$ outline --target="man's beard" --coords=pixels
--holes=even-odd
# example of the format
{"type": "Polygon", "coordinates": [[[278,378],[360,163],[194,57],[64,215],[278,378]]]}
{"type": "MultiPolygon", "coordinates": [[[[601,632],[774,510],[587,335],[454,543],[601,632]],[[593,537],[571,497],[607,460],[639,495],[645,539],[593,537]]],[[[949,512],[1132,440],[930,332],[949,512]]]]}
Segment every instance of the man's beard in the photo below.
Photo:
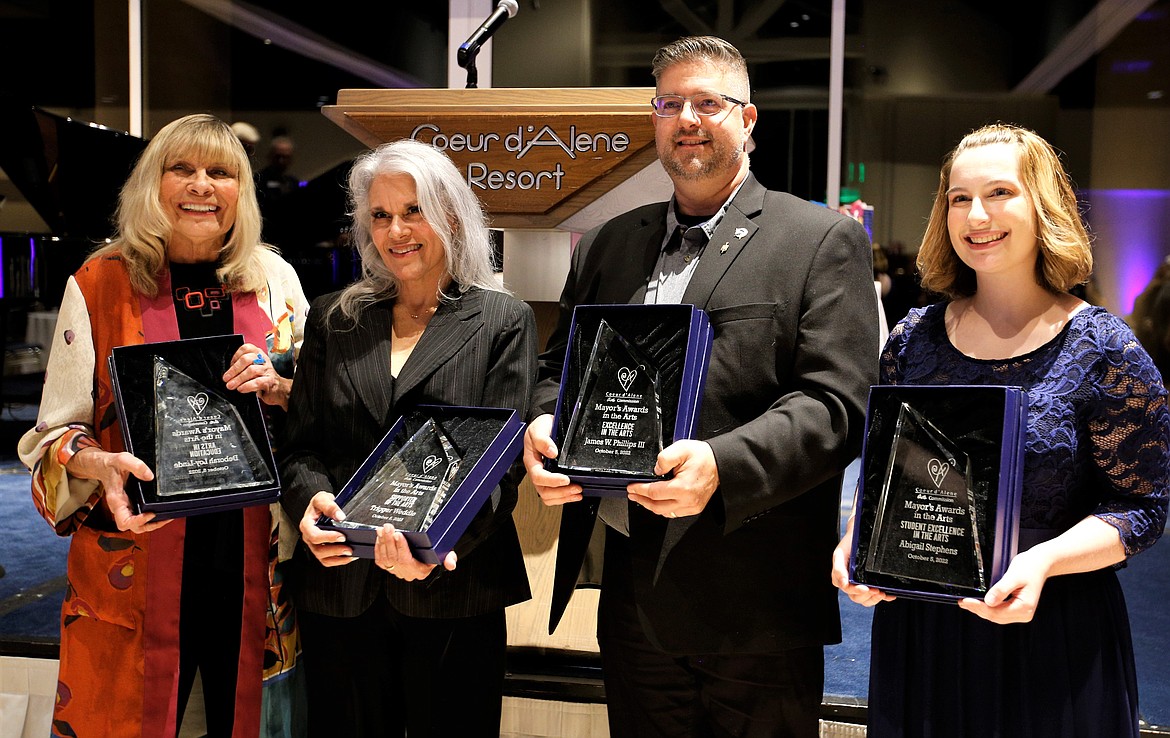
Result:
{"type": "Polygon", "coordinates": [[[728,140],[708,137],[706,146],[700,146],[697,151],[691,152],[678,148],[673,140],[668,143],[665,151],[659,150],[659,158],[668,174],[672,177],[687,180],[699,180],[726,171],[737,169],[743,152],[741,147],[732,146],[728,140]],[[708,155],[705,159],[701,157],[704,153],[708,155]]]}

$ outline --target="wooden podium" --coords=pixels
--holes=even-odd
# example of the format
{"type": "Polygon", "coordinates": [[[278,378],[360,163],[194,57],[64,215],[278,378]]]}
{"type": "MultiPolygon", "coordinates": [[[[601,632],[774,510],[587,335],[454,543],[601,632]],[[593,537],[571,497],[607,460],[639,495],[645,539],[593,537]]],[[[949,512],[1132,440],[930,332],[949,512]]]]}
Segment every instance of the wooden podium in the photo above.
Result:
{"type": "MultiPolygon", "coordinates": [[[[586,230],[579,215],[587,206],[596,212],[591,219],[597,222],[641,204],[669,199],[670,183],[656,162],[651,100],[654,88],[492,88],[484,89],[418,89],[340,90],[336,105],[323,107],[323,114],[371,148],[391,140],[414,138],[443,148],[463,173],[489,214],[491,227],[505,229],[505,282],[514,289],[517,278],[509,268],[509,233],[520,232],[524,247],[536,246],[532,251],[564,254],[560,271],[539,258],[517,269],[546,282],[553,297],[537,297],[534,304],[544,343],[556,319],[556,302],[567,267],[571,233],[586,230]]],[[[555,634],[547,634],[560,509],[543,506],[529,481],[524,481],[515,513],[533,594],[532,600],[508,609],[509,644],[513,647],[562,650],[597,654],[596,619],[597,589],[578,589],[555,634]]],[[[518,288],[521,298],[534,299],[518,288]]]]}

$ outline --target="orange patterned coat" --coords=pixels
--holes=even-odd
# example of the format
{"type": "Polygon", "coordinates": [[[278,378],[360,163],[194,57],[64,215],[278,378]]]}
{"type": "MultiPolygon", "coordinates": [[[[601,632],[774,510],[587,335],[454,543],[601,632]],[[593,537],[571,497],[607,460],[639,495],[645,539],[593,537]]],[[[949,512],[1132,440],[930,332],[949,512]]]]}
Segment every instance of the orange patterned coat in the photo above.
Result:
{"type": "MultiPolygon", "coordinates": [[[[108,738],[175,735],[177,719],[178,620],[185,523],[181,519],[144,536],[116,530],[102,501],[102,487],[89,480],[70,478],[64,465],[79,448],[97,443],[110,452],[123,450],[106,360],[114,346],[171,340],[179,338],[168,276],[163,279],[157,299],[135,294],[120,256],[90,259],[68,282],[55,333],[37,426],[22,438],[18,451],[33,473],[33,502],[59,535],[72,537],[68,559],[68,585],[62,611],[60,671],[52,735],[108,738]]],[[[262,685],[280,685],[280,675],[294,667],[298,646],[292,610],[275,577],[280,535],[278,507],[258,506],[244,510],[244,592],[235,731],[236,738],[257,736],[266,720],[262,716],[262,685]]],[[[257,293],[233,295],[234,328],[249,342],[266,347],[276,366],[290,366],[301,338],[307,304],[293,269],[276,255],[265,251],[260,256],[268,274],[268,288],[257,293]]]]}

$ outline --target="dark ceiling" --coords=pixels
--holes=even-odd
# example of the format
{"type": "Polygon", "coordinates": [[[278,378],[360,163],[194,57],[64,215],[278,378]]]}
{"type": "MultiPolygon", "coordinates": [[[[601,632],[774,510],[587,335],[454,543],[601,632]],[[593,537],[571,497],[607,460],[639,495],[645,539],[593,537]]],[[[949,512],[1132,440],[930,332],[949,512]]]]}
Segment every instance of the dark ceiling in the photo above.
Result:
{"type": "MultiPolygon", "coordinates": [[[[93,108],[97,93],[93,76],[95,3],[100,10],[101,0],[0,0],[0,60],[7,71],[2,88],[5,97],[46,107],[93,108]]],[[[350,50],[411,76],[424,86],[446,87],[442,61],[446,54],[447,1],[380,3],[333,0],[325,13],[319,3],[292,3],[285,0],[248,0],[248,6],[295,24],[350,50]]],[[[226,30],[231,54],[230,105],[236,109],[304,109],[332,103],[338,89],[371,86],[368,80],[302,56],[240,30],[226,30]]],[[[687,21],[725,29],[769,4],[762,0],[595,0],[593,12],[599,59],[607,45],[658,44],[689,32],[687,21]]],[[[1009,13],[1002,4],[963,0],[954,4],[980,16],[1009,40],[1010,55],[1002,60],[1008,80],[1021,80],[1095,4],[1094,0],[1038,0],[1013,4],[1009,13]]],[[[1117,84],[1108,86],[1117,96],[1125,93],[1127,82],[1135,82],[1134,95],[1146,95],[1139,77],[1159,65],[1163,79],[1170,56],[1170,25],[1164,3],[1158,3],[1125,33],[1144,50],[1108,62],[1117,84]]],[[[828,38],[829,0],[774,0],[753,36],[763,50],[772,39],[828,38]]],[[[754,85],[765,89],[780,83],[794,88],[827,85],[828,65],[824,59],[764,61],[750,59],[754,85]]],[[[1065,106],[1082,107],[1093,104],[1095,64],[1072,74],[1056,90],[1065,106]]],[[[199,73],[201,48],[185,49],[182,36],[172,29],[151,27],[151,4],[143,2],[150,42],[184,50],[179,57],[192,73],[199,73]]],[[[861,52],[851,57],[846,70],[846,86],[857,90],[872,73],[861,52]]],[[[847,35],[862,36],[866,8],[864,0],[849,0],[847,35]]],[[[651,83],[644,61],[618,72],[624,84],[645,85],[651,83]]],[[[182,85],[152,85],[151,103],[165,106],[171,96],[181,100],[182,85]]],[[[520,0],[522,14],[538,14],[561,0],[520,0]]],[[[199,15],[197,7],[170,0],[178,9],[167,7],[169,26],[183,13],[199,15]]],[[[523,38],[512,36],[506,23],[496,35],[500,43],[523,44],[523,38]]]]}

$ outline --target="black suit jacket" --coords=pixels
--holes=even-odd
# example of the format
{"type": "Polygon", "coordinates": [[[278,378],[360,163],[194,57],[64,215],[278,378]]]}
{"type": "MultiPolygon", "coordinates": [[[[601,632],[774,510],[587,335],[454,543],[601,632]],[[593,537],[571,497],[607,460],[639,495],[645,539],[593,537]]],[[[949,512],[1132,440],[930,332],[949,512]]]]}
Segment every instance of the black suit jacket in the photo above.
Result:
{"type": "MultiPolygon", "coordinates": [[[[836,592],[830,581],[831,553],[836,543],[841,473],[860,450],[868,388],[876,379],[879,325],[869,240],[857,221],[783,193],[768,191],[749,175],[706,247],[682,300],[707,311],[715,337],[696,436],[712,445],[719,472],[720,486],[701,515],[669,520],[631,504],[631,566],[638,611],[651,639],[670,653],[763,653],[840,641],[836,592]]],[[[560,321],[542,358],[533,412],[553,412],[573,306],[579,304],[628,303],[649,280],[665,235],[666,202],[629,211],[581,237],[561,299],[560,321]]],[[[596,498],[563,507],[550,629],[555,628],[574,588],[596,516],[596,498]]]]}
{"type": "MultiPolygon", "coordinates": [[[[280,451],[284,509],[298,524],[312,496],[321,490],[337,493],[402,413],[421,403],[512,408],[526,415],[535,378],[536,330],[531,307],[503,293],[471,289],[453,304],[441,304],[396,379],[390,373],[392,301],[385,300],[364,308],[355,327],[338,313],[326,322],[327,307],[336,301],[338,292],[318,299],[312,303],[290,402],[286,440],[280,451]]],[[[530,597],[527,575],[512,515],[523,467],[517,463],[501,483],[455,547],[459,563],[452,573],[438,566],[427,580],[406,583],[384,572],[366,558],[340,567],[326,568],[301,546],[292,580],[295,604],[312,612],[341,617],[360,615],[384,591],[398,610],[410,616],[463,617],[497,610],[530,597]]]]}

